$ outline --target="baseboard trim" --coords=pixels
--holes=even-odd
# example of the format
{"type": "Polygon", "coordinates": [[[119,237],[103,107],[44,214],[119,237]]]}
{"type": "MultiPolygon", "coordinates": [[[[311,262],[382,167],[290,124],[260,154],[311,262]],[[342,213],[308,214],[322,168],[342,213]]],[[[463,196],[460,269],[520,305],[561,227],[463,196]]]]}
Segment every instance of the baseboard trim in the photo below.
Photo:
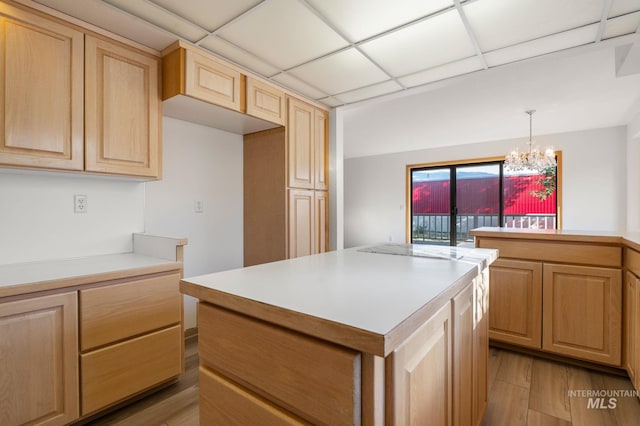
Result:
{"type": "Polygon", "coordinates": [[[190,328],[185,330],[184,333],[184,340],[186,341],[192,339],[197,339],[198,335],[198,327],[193,327],[195,328],[190,328]]]}
{"type": "Polygon", "coordinates": [[[490,346],[513,351],[541,358],[572,365],[589,369],[615,375],[628,377],[626,370],[620,367],[606,365],[555,354],[522,347],[494,340],[490,340],[490,346]]]}

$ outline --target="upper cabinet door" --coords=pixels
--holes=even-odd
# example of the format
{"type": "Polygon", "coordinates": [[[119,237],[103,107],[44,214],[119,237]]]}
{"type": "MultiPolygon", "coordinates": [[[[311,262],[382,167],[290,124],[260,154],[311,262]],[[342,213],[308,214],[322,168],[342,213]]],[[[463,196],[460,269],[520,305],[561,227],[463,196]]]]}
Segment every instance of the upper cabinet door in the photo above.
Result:
{"type": "Polygon", "coordinates": [[[160,176],[161,161],[160,122],[160,98],[158,81],[159,59],[135,50],[91,36],[86,36],[85,106],[86,116],[86,171],[118,174],[156,178],[160,176]]]}
{"type": "Polygon", "coordinates": [[[0,164],[44,168],[76,170],[83,170],[83,33],[53,20],[4,4],[0,21],[1,30],[0,45],[0,164]]]}
{"type": "Polygon", "coordinates": [[[328,180],[327,176],[328,164],[328,155],[327,132],[328,123],[327,112],[315,108],[314,113],[314,140],[315,176],[315,189],[320,190],[328,190],[328,180]]]}
{"type": "Polygon", "coordinates": [[[287,129],[288,139],[288,183],[289,187],[309,189],[314,189],[314,150],[314,108],[310,105],[298,100],[294,98],[289,98],[288,113],[288,125],[287,129]]]}
{"type": "Polygon", "coordinates": [[[185,93],[198,99],[228,108],[240,112],[244,112],[245,108],[244,86],[244,76],[239,72],[213,59],[189,50],[185,52],[186,58],[185,93]]]}
{"type": "Polygon", "coordinates": [[[248,76],[246,82],[247,109],[246,113],[255,117],[270,121],[277,124],[284,125],[285,121],[285,99],[284,92],[278,88],[265,83],[248,76]]]}

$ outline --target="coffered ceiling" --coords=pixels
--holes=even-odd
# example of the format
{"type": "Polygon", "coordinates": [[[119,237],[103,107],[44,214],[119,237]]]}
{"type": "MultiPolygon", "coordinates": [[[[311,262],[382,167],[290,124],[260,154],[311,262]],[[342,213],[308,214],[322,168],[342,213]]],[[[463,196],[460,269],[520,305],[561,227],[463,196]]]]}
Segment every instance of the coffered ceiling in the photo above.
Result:
{"type": "Polygon", "coordinates": [[[597,45],[621,37],[637,37],[640,25],[640,0],[303,0],[22,0],[27,4],[33,1],[73,16],[159,50],[178,39],[183,39],[310,98],[332,107],[349,104],[475,72],[481,72],[534,57],[587,45],[597,45]]]}

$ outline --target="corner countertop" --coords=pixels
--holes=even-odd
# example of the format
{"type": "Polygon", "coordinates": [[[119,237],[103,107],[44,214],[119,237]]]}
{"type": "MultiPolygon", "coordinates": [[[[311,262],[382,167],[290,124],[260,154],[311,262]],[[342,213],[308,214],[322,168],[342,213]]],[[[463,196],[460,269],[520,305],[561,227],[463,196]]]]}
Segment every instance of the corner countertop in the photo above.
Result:
{"type": "Polygon", "coordinates": [[[353,248],[183,279],[180,291],[204,301],[375,355],[385,356],[393,350],[479,273],[478,269],[487,266],[497,257],[497,251],[489,249],[464,249],[441,246],[414,246],[384,244],[376,246],[353,248]]]}
{"type": "Polygon", "coordinates": [[[589,230],[557,230],[510,228],[488,227],[483,227],[470,230],[470,235],[496,238],[519,239],[547,240],[585,242],[589,243],[616,244],[625,245],[636,250],[640,250],[640,232],[634,232],[597,231],[589,230]]]}
{"type": "Polygon", "coordinates": [[[133,234],[134,251],[127,253],[110,254],[73,258],[28,262],[0,265],[0,298],[19,296],[45,291],[54,291],[104,281],[182,269],[182,258],[176,254],[176,249],[188,243],[185,238],[173,238],[159,237],[146,234],[133,234]]]}

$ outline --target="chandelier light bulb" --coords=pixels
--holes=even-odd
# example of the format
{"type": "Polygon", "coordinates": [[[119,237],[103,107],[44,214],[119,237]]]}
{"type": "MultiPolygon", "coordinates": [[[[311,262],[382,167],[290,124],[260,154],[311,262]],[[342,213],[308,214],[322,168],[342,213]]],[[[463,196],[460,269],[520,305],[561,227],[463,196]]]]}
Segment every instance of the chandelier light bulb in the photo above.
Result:
{"type": "Polygon", "coordinates": [[[532,139],[532,117],[535,110],[530,110],[525,112],[529,115],[530,121],[530,131],[528,145],[528,152],[520,153],[517,148],[512,151],[506,156],[504,165],[505,170],[514,172],[523,171],[530,171],[543,174],[546,169],[556,166],[555,153],[553,147],[548,147],[543,152],[535,145],[532,139]]]}

